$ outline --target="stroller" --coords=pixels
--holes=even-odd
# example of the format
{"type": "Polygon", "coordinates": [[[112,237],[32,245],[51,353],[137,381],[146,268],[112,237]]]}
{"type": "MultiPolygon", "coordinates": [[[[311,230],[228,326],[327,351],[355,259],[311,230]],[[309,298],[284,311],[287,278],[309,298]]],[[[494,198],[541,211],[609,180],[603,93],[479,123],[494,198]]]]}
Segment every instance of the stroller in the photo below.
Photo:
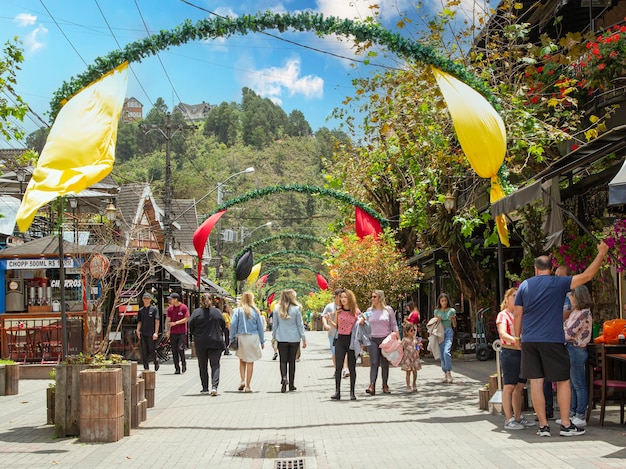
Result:
{"type": "Polygon", "coordinates": [[[164,334],[160,334],[156,347],[156,352],[158,360],[162,362],[168,361],[171,357],[171,344],[169,338],[164,334]]]}

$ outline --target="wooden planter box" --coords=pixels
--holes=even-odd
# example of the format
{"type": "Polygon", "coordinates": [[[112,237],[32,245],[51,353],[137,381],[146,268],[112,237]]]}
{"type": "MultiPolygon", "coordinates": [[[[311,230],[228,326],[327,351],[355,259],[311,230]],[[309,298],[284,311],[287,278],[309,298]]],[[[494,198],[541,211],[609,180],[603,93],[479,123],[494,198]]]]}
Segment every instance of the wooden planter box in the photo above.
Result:
{"type": "MultiPolygon", "coordinates": [[[[81,393],[80,386],[80,372],[89,369],[102,369],[103,365],[69,364],[63,364],[56,367],[55,419],[55,432],[57,437],[80,436],[80,425],[81,411],[80,397],[81,393]]],[[[137,380],[137,362],[133,362],[103,366],[108,368],[121,368],[124,405],[123,426],[124,436],[129,436],[131,428],[131,387],[137,380]]]]}
{"type": "Polygon", "coordinates": [[[19,371],[20,369],[19,364],[4,364],[0,366],[0,395],[17,395],[19,391],[19,378],[20,374],[19,371]]]}
{"type": "Polygon", "coordinates": [[[47,417],[46,424],[55,424],[55,395],[56,389],[53,387],[48,387],[46,390],[47,417]]]}
{"type": "Polygon", "coordinates": [[[484,388],[480,389],[479,390],[479,409],[482,410],[488,410],[488,405],[490,397],[490,389],[484,388]]]}
{"type": "Polygon", "coordinates": [[[370,356],[368,355],[361,355],[361,366],[365,367],[369,367],[370,365],[370,356]]]}
{"type": "Polygon", "coordinates": [[[124,437],[124,395],[122,383],[122,370],[118,368],[106,368],[104,369],[87,369],[80,372],[80,439],[84,442],[115,442],[124,437]]]}

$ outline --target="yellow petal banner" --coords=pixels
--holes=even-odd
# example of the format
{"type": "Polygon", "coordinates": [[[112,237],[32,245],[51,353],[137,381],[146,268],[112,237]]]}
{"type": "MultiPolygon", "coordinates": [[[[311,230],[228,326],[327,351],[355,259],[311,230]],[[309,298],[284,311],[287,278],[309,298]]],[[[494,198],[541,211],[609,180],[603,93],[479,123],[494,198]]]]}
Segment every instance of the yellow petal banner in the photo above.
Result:
{"type": "MultiPolygon", "coordinates": [[[[431,68],[443,95],[452,118],[457,137],[464,152],[472,167],[480,177],[491,179],[490,201],[494,202],[505,196],[503,191],[497,173],[503,162],[506,151],[506,131],[503,121],[497,112],[483,96],[472,88],[449,74],[435,68],[431,68]]],[[[508,232],[504,215],[500,215],[495,220],[501,242],[509,247],[508,232]]]]}
{"type": "Polygon", "coordinates": [[[261,267],[262,263],[260,262],[253,266],[247,280],[248,285],[250,286],[254,284],[258,278],[261,270],[261,267]]]}
{"type": "Polygon", "coordinates": [[[101,180],[109,174],[113,166],[118,123],[127,89],[127,73],[128,63],[124,63],[80,91],[69,100],[60,111],[52,127],[17,214],[17,222],[19,229],[23,232],[29,228],[39,208],[57,197],[69,194],[76,194],[101,180]]]}

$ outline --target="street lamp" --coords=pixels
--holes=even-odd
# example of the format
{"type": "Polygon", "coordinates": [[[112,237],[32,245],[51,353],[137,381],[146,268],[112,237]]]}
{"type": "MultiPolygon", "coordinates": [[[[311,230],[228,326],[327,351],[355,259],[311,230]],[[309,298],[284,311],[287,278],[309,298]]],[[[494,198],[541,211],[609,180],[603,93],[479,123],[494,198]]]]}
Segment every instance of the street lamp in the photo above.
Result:
{"type": "Polygon", "coordinates": [[[444,197],[444,208],[448,211],[446,212],[451,213],[454,208],[455,210],[456,201],[456,197],[450,193],[448,192],[444,197]]]}
{"type": "Polygon", "coordinates": [[[198,206],[196,205],[206,198],[211,194],[217,190],[218,192],[218,196],[217,201],[219,206],[222,202],[222,185],[230,179],[242,174],[246,174],[255,172],[255,167],[249,167],[244,170],[240,171],[229,176],[223,181],[217,183],[217,186],[212,189],[197,200],[189,207],[177,216],[172,222],[172,223],[178,220],[191,209],[198,206]]]}
{"type": "Polygon", "coordinates": [[[116,219],[117,215],[117,209],[113,203],[111,200],[105,210],[105,214],[108,220],[113,223],[116,219]]]}
{"type": "Polygon", "coordinates": [[[271,221],[256,227],[247,233],[246,234],[245,229],[242,225],[241,232],[241,243],[243,246],[245,238],[249,237],[250,236],[257,230],[265,227],[269,227],[273,224],[272,223],[271,221]]]}
{"type": "Polygon", "coordinates": [[[26,176],[26,172],[25,168],[20,167],[15,170],[17,181],[19,182],[20,188],[20,195],[24,194],[23,193],[23,183],[25,182],[26,176]]]}
{"type": "Polygon", "coordinates": [[[73,242],[77,244],[78,244],[78,231],[77,229],[78,225],[76,212],[78,205],[78,198],[74,195],[70,195],[72,196],[68,196],[69,204],[72,210],[73,223],[74,233],[73,242]]]}

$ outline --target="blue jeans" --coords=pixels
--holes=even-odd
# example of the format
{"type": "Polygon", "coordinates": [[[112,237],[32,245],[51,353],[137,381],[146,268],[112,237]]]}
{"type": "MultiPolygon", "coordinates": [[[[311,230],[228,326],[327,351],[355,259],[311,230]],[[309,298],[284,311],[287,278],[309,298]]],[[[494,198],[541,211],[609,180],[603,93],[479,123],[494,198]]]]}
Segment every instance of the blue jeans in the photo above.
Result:
{"type": "Polygon", "coordinates": [[[441,367],[443,372],[449,372],[452,368],[451,351],[453,339],[453,327],[444,327],[444,339],[439,345],[440,349],[441,361],[441,367]]]}
{"type": "Polygon", "coordinates": [[[588,392],[585,373],[585,364],[588,357],[588,353],[586,348],[576,347],[568,343],[567,348],[570,359],[570,376],[571,396],[570,415],[574,415],[581,419],[585,419],[588,401],[588,392]]]}

